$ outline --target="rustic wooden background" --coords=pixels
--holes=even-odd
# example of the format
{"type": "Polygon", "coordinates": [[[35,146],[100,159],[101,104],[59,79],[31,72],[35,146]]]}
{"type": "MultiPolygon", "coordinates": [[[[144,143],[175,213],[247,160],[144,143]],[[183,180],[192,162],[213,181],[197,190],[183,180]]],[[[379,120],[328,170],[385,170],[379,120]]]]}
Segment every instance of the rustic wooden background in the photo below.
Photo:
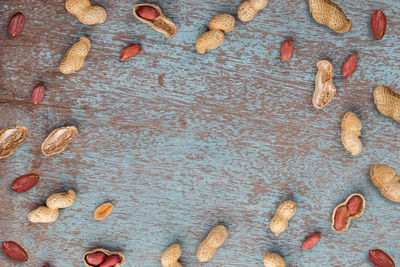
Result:
{"type": "Polygon", "coordinates": [[[13,240],[24,246],[30,256],[29,263],[17,265],[0,253],[0,266],[40,266],[44,263],[54,266],[83,266],[81,258],[86,250],[101,247],[124,252],[128,262],[126,266],[160,266],[159,256],[171,243],[178,242],[184,247],[181,262],[185,266],[262,266],[262,254],[266,251],[280,252],[289,266],[372,266],[368,259],[368,250],[378,248],[385,250],[400,265],[400,204],[385,199],[369,180],[368,170],[372,163],[385,163],[400,171],[400,124],[380,114],[373,103],[372,90],[379,85],[390,86],[399,92],[400,32],[400,2],[396,0],[336,1],[354,23],[352,31],[341,36],[313,21],[308,9],[308,0],[282,1],[273,0],[249,23],[239,23],[222,46],[204,55],[195,53],[194,42],[205,31],[212,16],[222,13],[235,14],[241,0],[210,1],[182,0],[155,1],[180,28],[176,37],[170,40],[134,18],[131,11],[136,1],[97,0],[109,13],[105,24],[86,27],[66,11],[62,0],[0,0],[0,128],[25,124],[31,131],[31,137],[10,158],[0,161],[0,241],[13,240]],[[28,223],[27,213],[43,203],[52,192],[75,189],[78,203],[62,211],[58,222],[46,225],[28,223]],[[335,68],[337,93],[332,103],[323,110],[316,110],[311,104],[317,60],[330,59],[335,68]],[[339,235],[331,230],[331,211],[353,192],[361,192],[367,200],[367,208],[362,217],[354,221],[349,231],[339,235]],[[363,153],[353,158],[343,147],[340,140],[340,120],[347,111],[354,111],[362,122],[363,153]],[[82,35],[88,36],[93,45],[82,71],[65,77],[58,70],[58,65],[66,50],[82,35]],[[81,133],[63,154],[47,158],[40,151],[41,142],[54,129],[64,125],[77,125],[81,133]],[[220,222],[229,227],[230,236],[210,263],[199,264],[196,255],[197,246],[211,228],[220,222]],[[278,204],[287,199],[294,199],[299,207],[286,232],[277,237],[269,230],[269,224],[278,204]],[[370,17],[377,8],[383,10],[388,19],[387,34],[381,41],[375,41],[369,27],[370,17]],[[15,177],[33,172],[42,176],[38,186],[22,195],[9,189],[15,177]],[[14,39],[8,38],[7,27],[10,18],[18,10],[28,18],[23,34],[14,39]],[[359,67],[352,77],[345,79],[340,76],[341,65],[352,52],[359,56],[359,67]],[[279,45],[288,37],[295,41],[295,56],[288,64],[279,59],[279,45]],[[96,207],[106,201],[111,201],[116,208],[105,221],[95,222],[91,215],[96,207]],[[119,61],[120,49],[132,43],[142,44],[143,53],[124,62],[119,61]],[[324,233],[321,242],[310,252],[299,248],[305,236],[316,231],[324,233]],[[44,101],[35,108],[30,102],[31,90],[41,81],[47,89],[44,101]]]}

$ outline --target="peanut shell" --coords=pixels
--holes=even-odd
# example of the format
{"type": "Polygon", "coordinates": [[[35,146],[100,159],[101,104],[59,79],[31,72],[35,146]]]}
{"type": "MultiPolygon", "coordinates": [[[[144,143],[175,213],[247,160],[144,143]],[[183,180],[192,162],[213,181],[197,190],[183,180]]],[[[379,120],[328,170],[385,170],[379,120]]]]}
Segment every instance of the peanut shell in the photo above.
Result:
{"type": "Polygon", "coordinates": [[[341,124],[341,139],[344,147],[354,156],[358,155],[361,153],[362,147],[363,146],[360,139],[359,138],[361,134],[362,125],[361,122],[354,113],[350,112],[348,112],[343,116],[341,124]]]}
{"type": "Polygon", "coordinates": [[[333,67],[330,62],[326,60],[318,61],[317,66],[318,70],[315,81],[315,89],[313,97],[312,102],[315,108],[319,109],[323,108],[331,102],[336,92],[336,89],[333,83],[333,67]]]}
{"type": "Polygon", "coordinates": [[[366,201],[364,197],[360,194],[356,193],[357,194],[351,194],[344,202],[339,204],[334,210],[332,214],[332,228],[335,232],[342,233],[346,231],[350,228],[350,223],[352,219],[355,219],[360,217],[363,213],[365,209],[366,201]],[[338,208],[346,206],[347,206],[348,201],[354,196],[358,196],[362,199],[362,203],[360,209],[357,214],[351,215],[348,214],[348,215],[346,219],[346,224],[344,228],[340,230],[335,229],[334,225],[335,223],[335,215],[338,208]]]}
{"type": "Polygon", "coordinates": [[[8,157],[12,155],[18,147],[22,144],[28,139],[29,135],[30,134],[28,129],[24,126],[17,126],[15,127],[11,127],[4,129],[0,131],[0,159],[3,159],[8,157]]]}
{"type": "Polygon", "coordinates": [[[400,94],[395,93],[393,90],[388,87],[383,86],[379,86],[375,88],[374,93],[374,101],[379,112],[384,115],[392,118],[398,122],[400,122],[400,94]]]}
{"type": "Polygon", "coordinates": [[[74,126],[67,126],[69,127],[65,127],[59,128],[53,131],[43,142],[41,147],[42,151],[42,152],[45,156],[49,156],[63,152],[70,143],[77,137],[78,133],[78,129],[74,126]]]}
{"type": "Polygon", "coordinates": [[[352,26],[352,22],[348,19],[344,13],[339,7],[339,6],[333,3],[329,0],[309,0],[309,5],[312,16],[317,23],[322,24],[327,26],[331,29],[339,33],[345,33],[351,30],[352,26]]]}
{"type": "Polygon", "coordinates": [[[86,267],[94,267],[94,266],[87,263],[86,261],[86,257],[89,253],[90,254],[97,252],[102,252],[108,256],[115,255],[117,255],[121,257],[121,262],[117,264],[114,266],[112,267],[118,267],[124,265],[126,262],[125,256],[120,252],[112,252],[108,250],[101,248],[96,248],[96,249],[86,252],[83,256],[83,260],[86,267]]]}
{"type": "Polygon", "coordinates": [[[396,174],[396,170],[386,165],[379,164],[371,165],[370,172],[370,179],[375,186],[376,186],[383,196],[392,201],[396,202],[400,202],[400,177],[396,174]]]}
{"type": "Polygon", "coordinates": [[[142,3],[143,4],[138,4],[134,6],[133,11],[134,16],[139,20],[149,25],[154,29],[159,32],[163,34],[168,38],[172,38],[176,35],[177,31],[177,27],[170,19],[163,15],[163,13],[160,7],[154,4],[142,3]],[[160,15],[153,20],[148,20],[141,17],[137,14],[136,10],[140,7],[142,7],[143,6],[148,6],[153,8],[157,10],[159,14],[160,15]]]}

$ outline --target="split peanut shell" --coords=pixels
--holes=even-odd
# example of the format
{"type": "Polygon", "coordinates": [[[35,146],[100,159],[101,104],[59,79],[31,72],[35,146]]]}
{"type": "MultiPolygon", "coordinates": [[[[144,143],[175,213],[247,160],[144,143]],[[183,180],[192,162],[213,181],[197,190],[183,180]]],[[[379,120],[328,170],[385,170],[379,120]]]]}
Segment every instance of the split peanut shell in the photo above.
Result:
{"type": "Polygon", "coordinates": [[[332,64],[326,60],[322,60],[317,63],[318,73],[317,71],[315,82],[315,89],[313,97],[312,102],[315,108],[321,109],[328,105],[332,100],[336,92],[336,89],[333,83],[333,75],[334,73],[332,64]]]}
{"type": "Polygon", "coordinates": [[[337,206],[334,210],[332,216],[332,228],[335,232],[340,233],[342,233],[348,230],[350,227],[351,220],[354,219],[359,218],[363,213],[365,209],[366,201],[362,194],[354,193],[356,194],[351,194],[345,201],[337,206]],[[336,212],[339,208],[348,206],[347,205],[347,204],[352,197],[357,196],[361,198],[362,202],[362,203],[359,210],[356,214],[352,215],[347,214],[346,221],[344,228],[340,230],[338,230],[334,227],[335,223],[335,218],[336,212]]]}
{"type": "Polygon", "coordinates": [[[361,153],[362,149],[362,144],[360,138],[362,126],[361,122],[354,113],[350,112],[348,112],[343,116],[341,124],[341,139],[344,147],[354,156],[358,155],[361,153]]]}
{"type": "Polygon", "coordinates": [[[108,250],[101,248],[96,248],[96,249],[86,252],[83,256],[83,260],[86,267],[94,267],[94,266],[87,263],[86,258],[87,255],[97,252],[101,252],[107,255],[107,256],[116,255],[120,256],[121,258],[121,262],[113,266],[114,267],[118,267],[124,265],[126,262],[125,256],[120,252],[112,252],[108,250]]]}
{"type": "Polygon", "coordinates": [[[14,127],[11,127],[4,129],[0,131],[0,159],[3,159],[8,157],[12,155],[18,147],[24,143],[28,138],[30,133],[27,127],[23,126],[18,126],[14,127]]]}
{"type": "Polygon", "coordinates": [[[59,128],[53,131],[44,141],[41,146],[42,152],[45,156],[49,156],[60,153],[65,150],[68,145],[77,137],[78,133],[78,129],[74,126],[67,126],[69,127],[65,127],[59,128]]]}
{"type": "Polygon", "coordinates": [[[133,11],[134,16],[139,20],[149,25],[154,29],[159,32],[163,34],[168,38],[172,38],[175,36],[177,31],[177,27],[170,19],[163,15],[163,13],[160,7],[154,4],[142,3],[144,4],[138,4],[134,6],[133,11]],[[141,7],[145,7],[145,6],[153,8],[157,10],[159,14],[159,16],[153,20],[148,20],[139,16],[137,13],[137,9],[141,7]]]}

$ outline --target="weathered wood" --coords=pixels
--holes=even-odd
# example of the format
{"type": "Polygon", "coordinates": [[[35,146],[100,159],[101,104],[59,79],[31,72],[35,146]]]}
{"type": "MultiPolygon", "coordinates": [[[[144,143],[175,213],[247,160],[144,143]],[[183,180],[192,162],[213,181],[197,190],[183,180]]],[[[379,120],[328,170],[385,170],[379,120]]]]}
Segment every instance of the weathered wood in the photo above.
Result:
{"type": "MultiPolygon", "coordinates": [[[[197,246],[213,226],[221,222],[229,228],[230,236],[207,266],[261,266],[264,251],[279,252],[290,266],[369,266],[368,250],[378,248],[385,250],[398,264],[400,205],[385,199],[369,180],[368,171],[371,164],[384,163],[400,170],[400,124],[380,114],[373,103],[372,93],[375,86],[386,85],[400,92],[399,75],[400,1],[355,1],[335,0],[353,22],[352,32],[340,35],[314,22],[308,10],[308,1],[272,1],[251,22],[238,24],[222,46],[203,55],[196,54],[194,45],[198,36],[205,31],[211,16],[222,13],[234,14],[241,1],[155,1],[178,26],[178,33],[171,41],[133,17],[132,8],[138,1],[97,0],[108,12],[107,23],[87,27],[65,11],[63,1],[3,0],[0,4],[0,122],[0,128],[16,125],[27,125],[32,135],[10,158],[0,161],[0,241],[13,240],[21,244],[31,256],[27,266],[40,266],[46,261],[52,266],[82,266],[81,257],[88,250],[98,247],[124,252],[128,266],[160,266],[159,257],[171,243],[178,242],[183,248],[181,261],[184,266],[200,266],[196,257],[197,246]],[[51,193],[69,189],[77,190],[77,204],[62,211],[59,220],[50,225],[36,225],[28,223],[27,212],[43,203],[51,193]],[[316,110],[311,104],[317,60],[330,59],[335,69],[336,97],[324,110],[316,110]],[[331,230],[331,211],[354,192],[362,193],[368,202],[362,217],[353,221],[349,231],[338,235],[331,230]],[[360,156],[352,157],[340,143],[340,117],[352,110],[363,123],[362,140],[364,147],[360,156]],[[66,50],[84,34],[92,40],[92,49],[82,70],[67,77],[59,72],[58,65],[66,50]],[[53,129],[70,124],[76,125],[81,133],[65,152],[48,158],[41,154],[40,144],[53,129]],[[297,201],[297,211],[287,230],[276,238],[268,226],[277,206],[286,198],[297,201]],[[381,41],[375,41],[369,27],[370,17],[377,8],[383,10],[388,18],[387,33],[381,41]],[[14,178],[31,172],[39,174],[41,179],[35,188],[19,195],[10,189],[14,178]],[[7,36],[8,19],[18,10],[26,15],[27,23],[22,34],[13,40],[7,36]],[[343,79],[340,73],[341,65],[352,52],[359,56],[359,67],[352,77],[343,79]],[[279,59],[279,45],[287,38],[294,38],[296,54],[288,64],[279,59]],[[144,49],[137,57],[119,62],[120,49],[132,43],[140,43],[144,49]],[[315,230],[324,233],[320,243],[310,251],[302,251],[300,242],[315,230]],[[94,221],[92,212],[105,201],[113,202],[114,210],[104,221],[94,221]],[[30,102],[31,91],[38,82],[44,82],[47,92],[42,103],[34,107],[30,102]]],[[[0,266],[22,266],[13,263],[0,253],[0,266]]]]}

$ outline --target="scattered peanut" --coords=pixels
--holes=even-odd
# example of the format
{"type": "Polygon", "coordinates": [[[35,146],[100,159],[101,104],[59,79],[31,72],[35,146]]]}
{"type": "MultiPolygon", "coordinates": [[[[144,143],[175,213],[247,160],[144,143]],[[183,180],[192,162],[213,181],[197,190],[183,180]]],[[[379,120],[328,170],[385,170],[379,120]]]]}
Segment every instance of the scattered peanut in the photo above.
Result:
{"type": "Polygon", "coordinates": [[[333,3],[329,0],[309,0],[310,11],[312,14],[312,16],[317,23],[322,24],[327,26],[331,29],[339,33],[346,33],[351,30],[352,26],[352,22],[348,19],[344,13],[337,5],[333,3]]]}
{"type": "Polygon", "coordinates": [[[302,248],[307,250],[313,248],[320,240],[322,236],[322,234],[320,233],[316,233],[312,234],[307,237],[306,238],[302,244],[302,248]]]}
{"type": "Polygon", "coordinates": [[[400,202],[400,177],[396,173],[395,169],[385,165],[377,164],[371,166],[370,171],[370,179],[375,186],[376,186],[383,196],[392,201],[396,202],[400,202]]]}
{"type": "Polygon", "coordinates": [[[144,4],[138,4],[134,6],[133,11],[134,16],[142,22],[147,24],[157,31],[163,34],[168,38],[172,38],[176,35],[177,31],[177,27],[170,19],[163,15],[163,13],[160,7],[154,4],[142,3],[144,4]]]}
{"type": "Polygon", "coordinates": [[[28,138],[30,133],[28,129],[24,126],[18,126],[14,127],[11,127],[4,129],[0,131],[0,159],[3,159],[8,157],[12,155],[18,147],[24,143],[28,138]]]}
{"type": "Polygon", "coordinates": [[[332,216],[332,229],[336,232],[341,233],[346,231],[349,229],[351,220],[358,218],[364,213],[365,207],[366,202],[364,198],[361,194],[351,194],[346,200],[346,201],[338,205],[334,210],[332,216]]]}
{"type": "Polygon", "coordinates": [[[125,48],[121,51],[121,55],[120,60],[123,61],[134,56],[140,52],[142,48],[141,47],[140,45],[136,44],[129,46],[125,48]]]}
{"type": "Polygon", "coordinates": [[[237,13],[238,19],[243,22],[247,22],[251,20],[257,15],[258,11],[259,11],[267,6],[268,2],[268,0],[248,0],[244,2],[238,7],[237,13]]]}
{"type": "Polygon", "coordinates": [[[23,262],[27,261],[28,259],[28,255],[26,252],[20,245],[13,241],[2,242],[2,249],[5,254],[10,258],[16,261],[23,262]]]}
{"type": "Polygon", "coordinates": [[[74,44],[69,48],[61,62],[59,67],[60,71],[64,74],[69,74],[74,73],[78,71],[83,68],[85,60],[89,52],[91,47],[91,43],[89,39],[87,37],[83,36],[81,37],[80,37],[79,41],[74,44]]]}
{"type": "Polygon", "coordinates": [[[285,267],[286,265],[284,260],[280,255],[276,253],[266,252],[263,256],[263,262],[265,267],[285,267]]]}
{"type": "Polygon", "coordinates": [[[217,251],[217,250],[225,241],[228,236],[228,230],[225,226],[221,225],[217,225],[211,230],[207,236],[200,244],[197,250],[197,256],[199,261],[202,262],[206,262],[210,260],[214,256],[217,251]]]}
{"type": "Polygon", "coordinates": [[[142,18],[148,20],[152,20],[156,19],[159,15],[158,11],[154,8],[149,6],[140,6],[136,11],[137,14],[142,18]]]}
{"type": "Polygon", "coordinates": [[[381,250],[377,249],[373,250],[370,250],[369,253],[369,258],[371,262],[375,265],[379,267],[395,267],[394,261],[391,258],[388,254],[381,250]]]}
{"type": "Polygon", "coordinates": [[[376,40],[378,40],[382,39],[385,34],[386,28],[386,17],[384,13],[380,10],[378,10],[372,15],[371,20],[371,29],[374,36],[376,40]]]}
{"type": "Polygon", "coordinates": [[[294,215],[296,211],[296,203],[293,201],[287,200],[280,204],[277,209],[275,214],[270,223],[270,227],[271,231],[275,233],[276,237],[278,235],[286,230],[289,222],[294,215]]]}
{"type": "Polygon", "coordinates": [[[39,176],[35,174],[29,174],[21,176],[14,180],[12,187],[12,190],[18,193],[26,192],[27,191],[34,187],[38,182],[39,180],[39,176]]]}
{"type": "Polygon", "coordinates": [[[173,244],[167,248],[164,252],[161,257],[161,262],[163,266],[164,267],[182,267],[181,263],[177,262],[180,257],[182,253],[182,249],[180,245],[178,244],[173,244]]]}
{"type": "Polygon", "coordinates": [[[84,263],[87,267],[117,267],[121,266],[125,264],[125,258],[123,254],[119,252],[112,252],[102,248],[98,248],[87,252],[83,255],[83,259],[84,263]]]}
{"type": "Polygon", "coordinates": [[[12,37],[15,37],[20,34],[23,30],[25,23],[25,16],[20,12],[16,12],[12,17],[9,23],[8,28],[9,35],[12,37]]]}
{"type": "Polygon", "coordinates": [[[344,63],[342,67],[342,76],[344,77],[348,77],[352,75],[355,71],[357,67],[358,61],[358,60],[357,56],[353,55],[351,55],[344,63]]]}
{"type": "Polygon", "coordinates": [[[196,44],[196,49],[198,53],[203,54],[208,50],[214,49],[218,47],[223,43],[225,38],[223,33],[228,33],[232,31],[235,25],[235,21],[234,17],[228,14],[220,14],[222,15],[217,15],[212,18],[209,23],[209,31],[204,33],[197,39],[196,44]]]}
{"type": "Polygon", "coordinates": [[[326,60],[318,61],[317,66],[318,70],[315,81],[315,89],[313,98],[312,102],[315,108],[319,109],[323,108],[331,102],[336,92],[336,89],[333,83],[333,67],[330,62],[326,60]]]}
{"type": "Polygon", "coordinates": [[[45,87],[43,85],[39,84],[33,89],[31,97],[31,103],[34,105],[36,105],[40,103],[43,99],[45,95],[45,87]]]}
{"type": "Polygon", "coordinates": [[[374,93],[374,101],[380,113],[386,116],[388,116],[392,118],[398,122],[400,122],[400,95],[391,90],[390,88],[382,86],[380,86],[375,88],[374,93]]]}
{"type": "Polygon", "coordinates": [[[81,23],[88,25],[92,25],[104,23],[106,21],[107,15],[105,9],[99,6],[92,6],[89,0],[66,0],[65,3],[66,10],[73,15],[75,15],[81,23]]]}
{"type": "Polygon", "coordinates": [[[78,129],[74,126],[67,126],[69,127],[65,127],[59,128],[53,131],[43,142],[41,147],[42,151],[42,152],[45,156],[49,156],[63,152],[70,143],[77,137],[78,133],[78,129]]]}
{"type": "Polygon", "coordinates": [[[286,40],[286,41],[282,43],[280,50],[281,59],[286,62],[291,60],[292,57],[294,52],[294,44],[292,40],[286,40]]]}
{"type": "Polygon", "coordinates": [[[122,259],[119,255],[110,255],[112,256],[108,256],[104,262],[99,265],[99,267],[113,267],[117,266],[117,264],[121,263],[122,259]]]}
{"type": "Polygon", "coordinates": [[[28,217],[29,221],[33,223],[48,223],[56,221],[59,216],[59,209],[69,207],[74,204],[76,199],[76,193],[72,190],[68,190],[67,192],[57,193],[50,195],[46,201],[46,206],[41,206],[36,209],[29,212],[28,217]]]}
{"type": "Polygon", "coordinates": [[[361,153],[362,147],[363,146],[359,138],[361,134],[362,125],[360,121],[355,114],[351,112],[347,112],[343,117],[342,119],[341,126],[341,139],[344,147],[354,156],[358,155],[361,153]]]}
{"type": "Polygon", "coordinates": [[[106,260],[107,256],[105,253],[99,251],[97,252],[96,252],[86,255],[86,261],[88,264],[96,266],[101,264],[102,263],[106,260]]]}
{"type": "Polygon", "coordinates": [[[94,219],[97,220],[102,220],[106,218],[112,211],[113,209],[113,205],[110,203],[104,203],[95,210],[94,215],[94,219]]]}

